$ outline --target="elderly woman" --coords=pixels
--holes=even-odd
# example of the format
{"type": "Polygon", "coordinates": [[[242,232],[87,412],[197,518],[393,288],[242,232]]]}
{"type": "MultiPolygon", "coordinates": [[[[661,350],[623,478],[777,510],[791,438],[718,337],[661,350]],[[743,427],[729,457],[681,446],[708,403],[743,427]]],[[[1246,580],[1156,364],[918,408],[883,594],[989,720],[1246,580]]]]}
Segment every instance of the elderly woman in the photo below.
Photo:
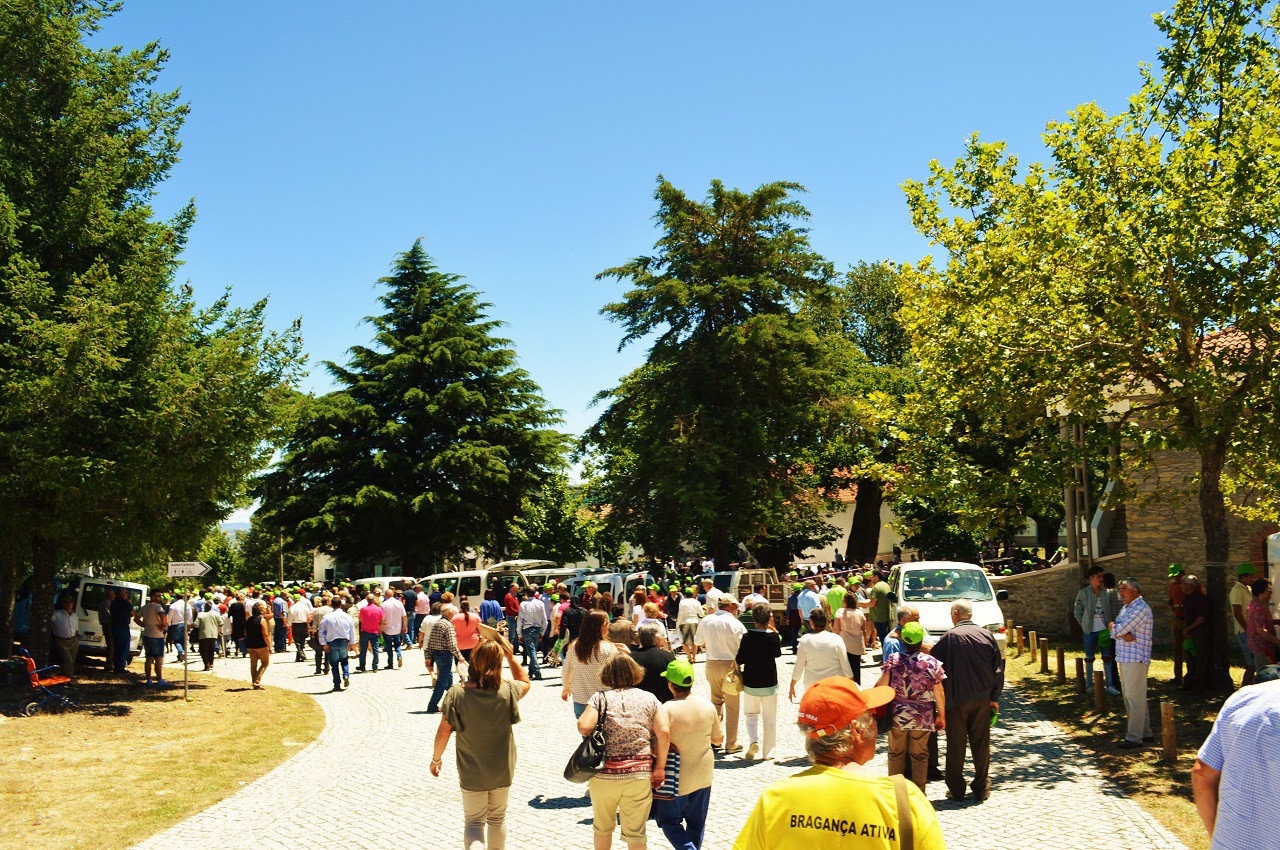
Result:
{"type": "Polygon", "coordinates": [[[441,719],[435,738],[433,756],[429,768],[432,777],[440,776],[443,756],[451,735],[457,732],[456,761],[464,811],[464,847],[468,850],[503,850],[506,840],[506,807],[516,761],[516,750],[512,727],[520,720],[518,703],[531,688],[529,677],[516,659],[511,644],[505,640],[483,640],[473,649],[468,667],[468,681],[451,686],[444,698],[441,719]],[[513,680],[503,680],[502,669],[504,657],[513,680]]]}
{"type": "Polygon", "coordinates": [[[602,770],[590,779],[589,784],[593,813],[594,850],[610,850],[615,823],[620,819],[623,839],[631,850],[644,850],[646,844],[645,829],[652,802],[651,774],[653,767],[654,723],[660,704],[652,694],[637,687],[643,677],[643,670],[629,655],[620,653],[610,656],[599,672],[603,690],[592,695],[578,720],[578,732],[584,736],[591,735],[604,715],[602,728],[605,742],[605,757],[602,770]]]}
{"type": "Polygon", "coordinates": [[[811,612],[809,620],[810,632],[800,638],[789,690],[789,699],[795,702],[797,682],[801,682],[806,690],[822,679],[834,676],[852,677],[852,670],[845,648],[845,643],[840,637],[827,630],[828,620],[822,608],[816,608],[811,612]]]}
{"type": "Polygon", "coordinates": [[[900,629],[900,639],[904,651],[891,653],[883,662],[883,672],[876,686],[890,686],[896,694],[891,705],[892,726],[889,731],[888,772],[890,776],[905,773],[909,762],[911,779],[924,791],[928,774],[928,741],[932,732],[945,728],[945,697],[942,682],[946,678],[939,660],[921,651],[926,632],[919,622],[908,622],[900,629]]]}
{"type": "Polygon", "coordinates": [[[899,846],[904,829],[911,829],[915,850],[945,850],[945,841],[934,809],[920,789],[900,776],[885,777],[863,767],[875,755],[876,723],[870,709],[890,703],[894,695],[892,688],[878,687],[863,691],[848,677],[828,677],[806,690],[800,703],[798,727],[805,737],[807,755],[815,763],[811,768],[766,787],[733,845],[736,850],[780,850],[799,846],[805,835],[824,835],[809,830],[874,826],[883,833],[893,831],[885,846],[899,846]]]}
{"type": "Polygon", "coordinates": [[[1277,636],[1276,626],[1280,621],[1271,616],[1269,606],[1272,596],[1271,582],[1264,578],[1259,578],[1250,585],[1252,600],[1246,611],[1247,644],[1254,657],[1255,669],[1259,672],[1268,665],[1275,663],[1280,640],[1277,636]]]}

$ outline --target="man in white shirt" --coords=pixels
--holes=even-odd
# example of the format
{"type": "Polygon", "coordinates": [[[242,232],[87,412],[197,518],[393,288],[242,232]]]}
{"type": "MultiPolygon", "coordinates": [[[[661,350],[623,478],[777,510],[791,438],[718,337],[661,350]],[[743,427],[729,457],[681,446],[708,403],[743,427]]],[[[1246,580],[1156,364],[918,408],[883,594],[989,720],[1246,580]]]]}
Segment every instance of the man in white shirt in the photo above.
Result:
{"type": "Polygon", "coordinates": [[[801,679],[806,690],[820,680],[837,675],[852,678],[852,671],[843,639],[827,629],[827,615],[821,608],[816,608],[810,613],[809,624],[810,632],[800,638],[790,685],[789,699],[795,701],[797,681],[801,679]]]}
{"type": "Polygon", "coordinates": [[[194,622],[196,611],[186,599],[179,597],[170,604],[168,612],[169,623],[168,628],[168,642],[177,649],[177,662],[183,662],[187,649],[187,626],[194,622]]]}
{"type": "Polygon", "coordinates": [[[698,626],[703,617],[703,610],[696,597],[695,589],[691,587],[688,594],[681,598],[677,610],[677,627],[679,631],[685,653],[690,663],[694,663],[697,657],[698,645],[696,634],[698,626]]]}
{"type": "Polygon", "coordinates": [[[51,626],[55,654],[65,676],[75,679],[75,665],[78,652],[78,618],[75,612],[76,599],[69,594],[63,597],[61,605],[53,612],[51,626]]]}
{"type": "Polygon", "coordinates": [[[523,589],[524,601],[520,604],[516,621],[516,632],[525,651],[529,675],[532,680],[542,680],[539,664],[539,646],[550,625],[546,612],[546,607],[538,597],[536,589],[531,586],[523,589]]]}
{"type": "Polygon", "coordinates": [[[309,620],[314,608],[304,594],[297,594],[293,603],[288,609],[287,618],[289,623],[296,652],[295,661],[302,662],[307,662],[305,650],[309,629],[309,620]]]}
{"type": "Polygon", "coordinates": [[[396,665],[402,667],[403,663],[401,647],[401,635],[405,631],[406,621],[406,612],[401,601],[389,592],[382,604],[383,616],[381,628],[384,648],[387,655],[387,665],[385,669],[392,669],[392,649],[394,648],[396,665]]]}
{"type": "Polygon", "coordinates": [[[736,670],[736,658],[740,642],[747,629],[737,618],[738,602],[730,594],[721,594],[716,611],[699,622],[696,632],[696,643],[705,649],[707,654],[706,673],[710,685],[712,702],[716,709],[717,715],[725,717],[725,753],[730,754],[741,751],[743,747],[736,742],[740,704],[740,693],[729,694],[724,691],[724,679],[729,672],[736,670]]]}
{"type": "Polygon", "coordinates": [[[724,596],[723,592],[714,587],[713,579],[707,578],[702,579],[705,600],[713,609],[719,607],[719,601],[724,596]]]}

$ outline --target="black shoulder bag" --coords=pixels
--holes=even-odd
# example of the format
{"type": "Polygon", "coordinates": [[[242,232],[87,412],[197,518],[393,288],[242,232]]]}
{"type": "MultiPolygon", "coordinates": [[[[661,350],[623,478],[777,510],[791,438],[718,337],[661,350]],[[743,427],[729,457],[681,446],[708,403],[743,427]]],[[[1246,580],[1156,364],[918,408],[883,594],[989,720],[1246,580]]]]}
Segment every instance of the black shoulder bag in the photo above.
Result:
{"type": "Polygon", "coordinates": [[[605,756],[605,746],[604,725],[606,714],[607,698],[601,690],[600,709],[596,726],[590,735],[584,738],[570,758],[563,775],[566,780],[576,783],[585,783],[603,768],[605,756]]]}

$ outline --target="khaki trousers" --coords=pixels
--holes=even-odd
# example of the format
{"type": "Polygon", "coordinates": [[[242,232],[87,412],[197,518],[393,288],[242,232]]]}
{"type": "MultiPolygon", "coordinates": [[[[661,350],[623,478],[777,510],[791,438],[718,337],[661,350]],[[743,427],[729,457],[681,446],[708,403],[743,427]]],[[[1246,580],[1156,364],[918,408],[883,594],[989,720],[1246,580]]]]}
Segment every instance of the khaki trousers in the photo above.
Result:
{"type": "Polygon", "coordinates": [[[925,730],[911,730],[891,728],[888,733],[888,776],[904,774],[924,791],[927,782],[929,762],[929,740],[932,733],[925,730]]]}
{"type": "Polygon", "coordinates": [[[705,670],[710,685],[711,699],[717,713],[722,719],[724,724],[725,748],[730,750],[736,746],[737,740],[740,706],[740,694],[731,695],[724,692],[723,681],[726,675],[737,666],[733,660],[707,660],[705,670]]]}
{"type": "Polygon", "coordinates": [[[250,669],[252,684],[256,687],[260,686],[263,675],[270,663],[271,647],[263,647],[261,648],[247,648],[247,654],[249,655],[250,669]]]}
{"type": "Polygon", "coordinates": [[[461,791],[464,816],[464,850],[505,850],[507,832],[505,819],[510,786],[486,791],[461,791]]]}
{"type": "Polygon", "coordinates": [[[69,638],[54,638],[54,650],[65,675],[71,678],[75,678],[76,658],[77,660],[79,642],[77,635],[69,638]]]}
{"type": "Polygon", "coordinates": [[[652,790],[649,774],[645,772],[632,779],[606,779],[596,775],[589,780],[589,785],[593,816],[593,832],[612,835],[616,820],[620,818],[622,839],[629,845],[644,845],[646,826],[652,804],[652,790]]]}

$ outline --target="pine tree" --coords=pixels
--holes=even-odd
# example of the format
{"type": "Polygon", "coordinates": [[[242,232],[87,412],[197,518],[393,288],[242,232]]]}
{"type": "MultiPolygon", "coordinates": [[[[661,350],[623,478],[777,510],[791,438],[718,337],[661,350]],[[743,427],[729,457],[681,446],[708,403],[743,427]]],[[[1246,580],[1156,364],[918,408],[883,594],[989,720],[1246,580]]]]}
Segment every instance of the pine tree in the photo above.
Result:
{"type": "Polygon", "coordinates": [[[456,275],[440,271],[418,242],[396,260],[380,301],[386,312],[368,319],[375,331],[372,345],[352,348],[348,365],[325,364],[341,388],[318,399],[293,438],[281,463],[263,482],[263,510],[302,543],[331,550],[343,561],[367,565],[377,558],[401,562],[407,573],[423,573],[472,548],[500,554],[510,549],[510,524],[545,476],[562,464],[564,437],[550,428],[560,420],[525,371],[519,367],[509,341],[493,335],[501,323],[486,317],[487,304],[456,275]]]}

